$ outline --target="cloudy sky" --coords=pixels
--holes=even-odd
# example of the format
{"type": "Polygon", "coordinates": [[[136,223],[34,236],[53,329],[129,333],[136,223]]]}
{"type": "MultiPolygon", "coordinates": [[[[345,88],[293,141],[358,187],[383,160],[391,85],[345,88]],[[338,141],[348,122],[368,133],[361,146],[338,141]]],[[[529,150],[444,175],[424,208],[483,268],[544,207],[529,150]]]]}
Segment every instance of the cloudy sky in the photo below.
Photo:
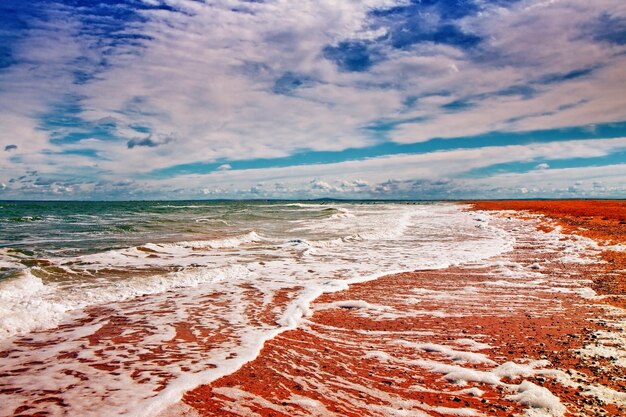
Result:
{"type": "Polygon", "coordinates": [[[626,1],[620,0],[127,0],[116,2],[77,0],[1,0],[0,5],[0,199],[305,198],[405,198],[626,197],[626,1]]]}

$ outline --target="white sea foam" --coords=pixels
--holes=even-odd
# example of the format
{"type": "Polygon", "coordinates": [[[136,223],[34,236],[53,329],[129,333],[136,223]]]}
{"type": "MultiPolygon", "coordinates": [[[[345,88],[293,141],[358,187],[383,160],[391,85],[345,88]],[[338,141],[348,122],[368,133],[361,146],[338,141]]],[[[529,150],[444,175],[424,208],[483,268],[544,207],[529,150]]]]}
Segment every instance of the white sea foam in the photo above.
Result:
{"type": "Polygon", "coordinates": [[[215,223],[224,224],[222,225],[230,226],[230,224],[226,221],[222,219],[208,218],[199,218],[194,220],[197,223],[215,223]]]}
{"type": "Polygon", "coordinates": [[[24,333],[36,328],[49,327],[59,322],[63,317],[66,310],[60,306],[53,303],[47,303],[38,301],[55,293],[54,285],[44,285],[41,279],[33,275],[28,271],[24,271],[19,277],[6,281],[0,282],[0,339],[16,334],[24,333]]]}
{"type": "Polygon", "coordinates": [[[59,289],[60,284],[50,283],[44,284],[42,280],[28,271],[24,271],[19,278],[0,283],[0,338],[25,333],[34,329],[50,328],[59,323],[68,313],[90,306],[122,301],[141,296],[163,293],[175,289],[195,287],[205,284],[216,283],[226,280],[232,281],[245,278],[253,278],[254,273],[243,266],[235,265],[230,267],[210,269],[206,268],[189,269],[161,275],[151,276],[117,282],[104,286],[88,288],[74,288],[70,290],[59,289]]]}
{"type": "Polygon", "coordinates": [[[492,348],[492,346],[486,343],[479,342],[473,339],[463,338],[459,339],[456,339],[454,342],[459,345],[463,346],[465,349],[469,349],[471,351],[477,351],[481,350],[490,349],[492,348]]]}
{"type": "MultiPolygon", "coordinates": [[[[543,368],[550,363],[546,361],[536,361],[525,364],[519,364],[511,362],[506,362],[490,370],[478,370],[461,366],[448,364],[430,360],[419,360],[411,361],[416,365],[442,375],[447,380],[460,385],[465,385],[470,382],[476,382],[502,386],[511,393],[506,397],[528,407],[523,414],[530,417],[561,417],[567,411],[558,398],[547,389],[539,386],[527,380],[523,380],[519,383],[509,384],[502,382],[503,378],[515,379],[539,375],[553,377],[561,381],[570,382],[565,373],[552,369],[543,368]]],[[[475,394],[479,396],[483,393],[479,390],[475,394]]]]}
{"type": "MultiPolygon", "coordinates": [[[[53,326],[90,306],[106,306],[131,321],[141,322],[149,317],[151,334],[129,344],[125,351],[144,352],[176,336],[172,322],[193,318],[193,322],[205,327],[197,335],[209,329],[230,334],[229,339],[209,351],[191,346],[184,351],[189,369],[183,370],[177,362],[168,365],[130,362],[112,352],[110,359],[125,363],[125,371],[116,376],[70,360],[43,364],[37,371],[40,378],[15,379],[16,384],[22,383],[26,390],[39,391],[38,379],[52,378],[59,387],[65,387],[70,411],[77,415],[116,415],[153,416],[179,399],[184,391],[233,372],[258,355],[265,342],[283,331],[294,328],[311,313],[310,303],[324,293],[346,289],[351,284],[375,279],[388,273],[435,268],[480,261],[512,249],[513,238],[502,230],[492,226],[488,215],[466,213],[458,204],[337,206],[351,215],[310,219],[293,225],[285,223],[279,234],[275,222],[253,232],[240,230],[238,235],[217,239],[151,244],[72,258],[50,259],[59,267],[70,268],[82,281],[59,282],[42,280],[29,273],[0,287],[3,318],[14,317],[13,322],[0,320],[5,337],[38,328],[53,326]],[[72,377],[60,375],[63,369],[79,372],[98,384],[98,389],[106,391],[107,404],[93,403],[87,382],[77,388],[72,377]],[[252,290],[258,293],[256,300],[276,314],[275,320],[265,324],[252,316],[261,307],[254,307],[246,294],[252,290]],[[273,296],[285,290],[291,295],[285,306],[273,306],[273,296]],[[163,371],[171,375],[170,383],[155,396],[154,392],[163,371]],[[125,270],[123,279],[107,279],[110,270],[125,270]],[[130,376],[133,371],[145,376],[145,381],[138,385],[130,376]],[[121,303],[134,298],[133,303],[121,303]]],[[[96,351],[105,352],[102,345],[86,346],[84,336],[64,335],[63,349],[80,351],[82,360],[97,360],[96,351]]],[[[5,360],[3,366],[17,366],[23,361],[53,354],[54,348],[40,348],[35,352],[22,352],[5,360]]],[[[441,348],[439,352],[469,362],[486,361],[482,354],[441,348]]],[[[356,299],[350,306],[376,314],[395,314],[356,299]]],[[[499,378],[492,374],[475,374],[476,380],[499,378]]],[[[20,394],[7,398],[8,405],[19,404],[20,394]]],[[[56,336],[37,335],[43,342],[56,336]]],[[[459,368],[450,369],[451,379],[455,372],[466,372],[459,368]]]]}
{"type": "Polygon", "coordinates": [[[81,256],[75,259],[62,261],[66,264],[82,264],[100,268],[111,267],[131,267],[144,268],[154,266],[175,266],[179,267],[200,263],[208,257],[215,254],[209,252],[203,253],[199,250],[222,249],[231,249],[256,242],[269,241],[252,231],[244,234],[220,239],[214,239],[191,241],[183,241],[172,243],[147,243],[139,247],[134,247],[81,256]]]}
{"type": "Polygon", "coordinates": [[[495,363],[484,354],[459,350],[454,349],[448,346],[431,343],[416,343],[404,341],[399,341],[398,343],[404,346],[410,347],[428,352],[436,352],[448,357],[452,361],[461,363],[486,364],[494,365],[495,363]]]}
{"type": "Polygon", "coordinates": [[[360,309],[380,311],[384,311],[390,308],[389,307],[380,305],[372,304],[362,300],[343,300],[336,302],[318,306],[319,309],[323,309],[325,307],[337,307],[347,309],[360,309]]]}
{"type": "Polygon", "coordinates": [[[429,360],[414,360],[415,365],[422,367],[436,373],[444,374],[445,379],[463,386],[469,382],[479,382],[492,385],[496,385],[500,383],[500,378],[492,372],[477,370],[456,365],[451,365],[429,360]]]}
{"type": "Polygon", "coordinates": [[[517,394],[509,395],[508,398],[521,404],[531,407],[525,414],[532,417],[546,416],[547,417],[560,417],[564,415],[567,410],[561,403],[558,397],[554,396],[548,389],[536,385],[529,381],[523,381],[520,385],[516,386],[517,394]]]}
{"type": "Polygon", "coordinates": [[[209,248],[213,249],[224,248],[235,248],[244,244],[255,242],[260,242],[266,240],[255,232],[252,231],[244,235],[237,236],[230,238],[201,241],[187,241],[177,242],[175,246],[181,246],[186,248],[199,249],[209,248]]]}
{"type": "Polygon", "coordinates": [[[203,205],[159,205],[155,207],[158,208],[181,209],[198,208],[207,208],[207,206],[203,205]]]}
{"type": "Polygon", "coordinates": [[[337,213],[333,214],[330,219],[336,219],[351,218],[356,216],[349,210],[345,208],[339,208],[337,213]]]}

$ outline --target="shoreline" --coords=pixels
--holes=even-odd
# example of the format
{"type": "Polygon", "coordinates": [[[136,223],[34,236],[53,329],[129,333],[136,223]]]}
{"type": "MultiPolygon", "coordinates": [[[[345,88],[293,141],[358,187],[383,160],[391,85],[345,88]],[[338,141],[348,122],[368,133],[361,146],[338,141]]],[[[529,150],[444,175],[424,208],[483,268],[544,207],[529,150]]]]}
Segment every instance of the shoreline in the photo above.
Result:
{"type": "Polygon", "coordinates": [[[595,277],[592,288],[597,292],[607,296],[606,302],[620,308],[626,308],[626,274],[614,271],[626,271],[626,257],[625,252],[626,246],[626,200],[566,200],[562,201],[554,200],[503,200],[501,201],[482,201],[473,203],[473,209],[491,211],[514,210],[523,218],[528,216],[522,213],[537,216],[543,216],[541,230],[548,232],[558,227],[561,232],[567,235],[580,235],[594,240],[602,251],[600,257],[606,264],[606,268],[595,277]]]}
{"type": "MultiPolygon", "coordinates": [[[[186,393],[181,403],[162,415],[234,416],[251,414],[265,416],[318,415],[356,416],[379,415],[517,415],[531,410],[548,415],[618,415],[626,410],[626,382],[623,377],[626,358],[604,354],[619,352],[619,343],[624,340],[624,311],[610,306],[623,307],[621,294],[606,296],[612,286],[602,286],[597,283],[615,272],[614,265],[595,262],[573,264],[560,261],[558,246],[551,251],[538,251],[536,237],[527,239],[521,234],[513,252],[502,256],[502,267],[471,265],[428,271],[419,271],[386,276],[374,281],[351,285],[348,290],[323,295],[312,303],[313,315],[298,329],[288,331],[267,342],[260,355],[236,372],[186,393]],[[591,283],[602,298],[584,290],[591,283]]],[[[528,214],[518,207],[512,221],[502,218],[502,222],[534,223],[539,233],[549,236],[555,225],[564,228],[563,242],[576,236],[572,223],[530,219],[528,214]]],[[[474,209],[508,210],[507,202],[490,202],[490,208],[479,202],[474,209]]],[[[536,206],[531,213],[537,215],[540,209],[536,206]]]]}
{"type": "Polygon", "coordinates": [[[141,297],[111,306],[90,306],[80,320],[15,340],[15,350],[1,351],[0,356],[9,358],[24,351],[33,359],[22,368],[7,368],[5,384],[0,381],[0,393],[24,392],[16,377],[27,384],[39,367],[53,369],[56,365],[41,355],[56,355],[65,365],[56,366],[71,388],[93,393],[83,397],[66,397],[56,377],[47,382],[48,390],[31,392],[30,399],[12,408],[14,416],[38,415],[46,410],[64,416],[73,408],[63,398],[106,403],[110,398],[121,399],[130,394],[121,381],[118,389],[101,392],[97,384],[80,384],[98,375],[114,387],[125,375],[144,388],[156,384],[154,408],[130,408],[125,415],[153,415],[184,393],[183,398],[157,416],[378,416],[521,415],[531,410],[539,415],[617,415],[626,412],[626,355],[620,347],[626,345],[623,294],[610,292],[624,280],[619,261],[624,256],[622,236],[606,222],[621,222],[619,211],[604,217],[596,228],[608,236],[599,245],[589,240],[589,233],[600,233],[586,223],[596,218],[586,212],[583,223],[545,217],[538,209],[509,211],[503,202],[478,202],[493,206],[473,207],[493,211],[488,216],[464,204],[470,226],[466,233],[450,233],[450,243],[463,251],[472,251],[473,228],[495,227],[500,235],[515,239],[513,250],[457,265],[448,257],[450,267],[365,276],[327,290],[305,305],[297,301],[300,287],[278,291],[268,301],[254,284],[237,284],[253,324],[268,329],[282,329],[253,351],[232,352],[219,361],[222,344],[238,345],[238,332],[228,320],[214,321],[210,313],[215,307],[227,311],[238,304],[226,287],[186,299],[183,293],[167,292],[155,309],[152,297],[141,297]],[[170,323],[171,331],[161,335],[149,318],[173,314],[179,302],[189,306],[189,315],[170,323]],[[192,381],[174,381],[178,368],[192,377],[192,381]],[[296,327],[282,319],[302,313],[296,327]],[[578,238],[575,225],[588,235],[578,238]],[[231,366],[225,374],[217,368],[231,366]],[[283,310],[290,304],[292,315],[283,310]]]}

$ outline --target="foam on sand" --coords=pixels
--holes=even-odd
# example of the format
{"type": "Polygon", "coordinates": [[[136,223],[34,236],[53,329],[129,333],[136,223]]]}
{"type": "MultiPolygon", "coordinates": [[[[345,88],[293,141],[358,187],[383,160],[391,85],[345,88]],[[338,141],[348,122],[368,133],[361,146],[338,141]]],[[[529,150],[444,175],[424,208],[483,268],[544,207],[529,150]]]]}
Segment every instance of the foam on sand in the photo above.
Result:
{"type": "MultiPolygon", "coordinates": [[[[613,362],[598,351],[580,359],[576,352],[589,325],[588,317],[605,317],[596,304],[588,301],[579,290],[589,283],[582,274],[591,274],[602,266],[584,267],[562,263],[563,237],[536,231],[534,222],[501,219],[517,240],[516,250],[494,258],[444,270],[419,271],[389,276],[368,284],[352,285],[344,292],[324,295],[312,306],[315,314],[299,324],[298,329],[268,341],[262,357],[247,365],[239,372],[186,394],[185,401],[201,410],[231,410],[233,401],[242,415],[269,401],[282,415],[308,414],[288,401],[293,393],[321,403],[331,415],[341,415],[342,410],[368,415],[425,415],[441,413],[448,415],[563,415],[565,406],[582,415],[600,415],[602,410],[616,415],[624,404],[619,397],[606,404],[594,395],[604,386],[603,398],[610,399],[610,387],[619,387],[623,379],[618,376],[616,382],[610,377],[613,362]],[[606,366],[584,376],[572,372],[569,366],[585,365],[588,356],[591,363],[603,362],[606,366]],[[413,314],[421,310],[439,310],[445,319],[413,314]],[[237,395],[229,389],[237,386],[237,395]]],[[[489,227],[480,218],[478,230],[489,227]]],[[[588,339],[601,341],[600,332],[588,339]]]]}
{"type": "Polygon", "coordinates": [[[552,417],[560,417],[564,415],[567,410],[561,403],[558,397],[554,396],[548,389],[536,385],[528,381],[524,381],[515,387],[517,394],[508,395],[508,398],[530,407],[524,414],[530,417],[537,417],[541,416],[552,417]]]}
{"type": "MultiPolygon", "coordinates": [[[[462,207],[449,204],[423,206],[391,205],[368,207],[346,207],[339,217],[329,217],[297,225],[282,236],[272,236],[270,232],[251,232],[221,239],[152,244],[59,260],[49,259],[85,278],[84,285],[70,285],[46,279],[50,272],[44,268],[34,271],[43,276],[26,275],[0,289],[6,321],[0,321],[5,339],[1,348],[11,346],[17,335],[63,323],[64,328],[83,328],[92,333],[52,331],[29,335],[30,339],[3,361],[1,369],[17,369],[25,363],[42,362],[38,367],[11,380],[23,390],[7,396],[8,409],[14,409],[32,394],[36,399],[43,380],[54,381],[60,396],[69,405],[63,410],[82,416],[103,415],[153,416],[179,400],[185,391],[232,373],[257,356],[267,341],[288,330],[294,329],[311,315],[311,302],[323,294],[343,290],[352,284],[374,280],[389,273],[446,267],[480,261],[512,249],[513,238],[503,230],[489,224],[490,216],[465,213],[462,207]],[[78,361],[62,355],[59,351],[80,352],[78,361]],[[127,274],[118,279],[107,279],[109,270],[127,274]],[[78,384],[75,375],[82,375],[84,379],[78,384]],[[106,402],[93,401],[101,396],[106,402]]],[[[374,314],[396,314],[386,308],[359,300],[353,300],[331,308],[352,308],[374,314]]],[[[441,353],[455,356],[464,361],[485,361],[481,354],[441,348],[441,353]]],[[[36,411],[39,404],[29,401],[36,411]]]]}

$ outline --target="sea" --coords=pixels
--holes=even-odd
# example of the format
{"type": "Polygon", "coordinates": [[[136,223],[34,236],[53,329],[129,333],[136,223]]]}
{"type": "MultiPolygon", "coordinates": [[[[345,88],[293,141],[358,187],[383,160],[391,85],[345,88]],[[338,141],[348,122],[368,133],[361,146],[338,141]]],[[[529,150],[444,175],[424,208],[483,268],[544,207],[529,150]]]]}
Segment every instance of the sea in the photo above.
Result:
{"type": "Polygon", "coordinates": [[[256,357],[266,341],[287,330],[294,329],[311,314],[310,304],[324,293],[344,290],[355,283],[373,280],[390,273],[440,268],[478,262],[511,250],[514,238],[495,224],[489,214],[470,211],[462,204],[442,202],[363,202],[257,201],[247,202],[162,201],[156,202],[0,202],[0,415],[45,413],[54,416],[155,416],[180,399],[184,392],[233,372],[256,357]]]}

